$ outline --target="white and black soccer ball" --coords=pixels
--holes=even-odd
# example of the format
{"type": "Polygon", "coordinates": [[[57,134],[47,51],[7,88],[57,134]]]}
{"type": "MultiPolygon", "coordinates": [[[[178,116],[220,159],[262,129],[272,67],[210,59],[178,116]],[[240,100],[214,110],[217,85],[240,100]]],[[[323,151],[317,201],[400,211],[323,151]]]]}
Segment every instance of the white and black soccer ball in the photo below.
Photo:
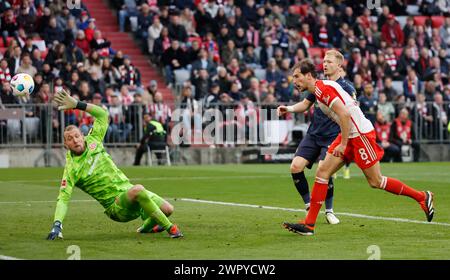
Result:
{"type": "Polygon", "coordinates": [[[29,75],[25,73],[19,73],[12,77],[12,78],[10,82],[12,90],[13,90],[13,94],[18,97],[28,96],[33,92],[34,88],[35,87],[33,78],[29,75]]]}

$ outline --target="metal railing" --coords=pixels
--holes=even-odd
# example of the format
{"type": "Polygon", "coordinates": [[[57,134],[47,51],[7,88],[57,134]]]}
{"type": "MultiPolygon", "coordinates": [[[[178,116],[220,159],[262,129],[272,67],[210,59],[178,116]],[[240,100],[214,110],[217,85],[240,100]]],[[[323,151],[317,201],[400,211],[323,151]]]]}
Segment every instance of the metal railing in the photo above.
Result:
{"type": "MultiPolygon", "coordinates": [[[[28,104],[24,105],[14,104],[3,104],[0,108],[0,147],[44,147],[48,144],[52,147],[63,147],[63,131],[67,125],[77,125],[86,135],[92,125],[93,119],[84,112],[78,111],[59,111],[50,104],[28,104]]],[[[140,140],[143,134],[143,114],[145,109],[140,105],[133,105],[125,106],[121,105],[117,107],[106,106],[110,112],[110,125],[104,141],[106,146],[135,146],[140,140]]],[[[443,115],[433,102],[428,102],[426,106],[428,113],[434,119],[426,118],[417,109],[416,103],[393,104],[397,112],[402,106],[410,109],[410,118],[413,122],[416,140],[422,143],[450,143],[449,135],[447,128],[450,117],[450,102],[443,103],[447,116],[447,122],[443,123],[443,115]]],[[[203,103],[199,102],[200,110],[197,118],[193,116],[191,126],[196,121],[200,123],[202,129],[208,124],[204,117],[206,111],[215,109],[223,115],[223,119],[226,119],[224,109],[233,110],[239,110],[241,103],[231,103],[227,104],[219,103],[211,104],[205,109],[203,103]]],[[[267,120],[274,116],[273,111],[282,103],[276,103],[262,104],[253,104],[253,109],[257,110],[259,115],[259,121],[267,120]],[[262,119],[261,114],[268,114],[262,119]]],[[[286,118],[293,120],[294,125],[300,125],[307,126],[312,116],[311,111],[306,113],[292,115],[286,118]]],[[[183,115],[183,104],[178,103],[174,111],[179,110],[183,115]]],[[[184,121],[178,118],[178,122],[184,121]]]]}
{"type": "MultiPolygon", "coordinates": [[[[47,145],[51,145],[51,147],[62,147],[64,141],[63,136],[65,127],[69,125],[76,125],[86,135],[93,124],[94,118],[87,113],[78,110],[60,111],[50,104],[30,104],[22,105],[16,104],[12,105],[4,104],[0,109],[0,147],[43,147],[47,145]]],[[[122,105],[117,107],[107,106],[107,108],[110,112],[110,124],[104,140],[106,146],[134,146],[139,142],[143,134],[142,123],[144,110],[143,106],[135,105],[126,106],[122,105]]]]}

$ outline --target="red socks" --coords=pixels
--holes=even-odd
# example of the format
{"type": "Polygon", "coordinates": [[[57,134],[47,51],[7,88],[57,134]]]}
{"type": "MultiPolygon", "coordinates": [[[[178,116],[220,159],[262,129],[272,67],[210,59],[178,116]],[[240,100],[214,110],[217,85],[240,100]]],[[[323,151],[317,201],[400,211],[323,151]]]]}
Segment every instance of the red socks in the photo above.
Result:
{"type": "MultiPolygon", "coordinates": [[[[308,225],[314,225],[322,205],[325,201],[328,188],[328,181],[317,177],[313,187],[311,195],[310,208],[307,214],[304,222],[308,225]]],[[[414,199],[418,202],[423,201],[425,197],[424,193],[416,190],[408,186],[397,179],[385,177],[383,175],[381,186],[384,190],[397,195],[401,195],[410,197],[414,199]]]]}
{"type": "Polygon", "coordinates": [[[383,175],[382,180],[381,187],[385,190],[391,193],[410,197],[414,199],[418,202],[420,202],[424,200],[424,193],[420,191],[418,191],[410,187],[398,180],[393,178],[385,177],[383,175]]]}
{"type": "Polygon", "coordinates": [[[305,219],[305,223],[308,225],[314,225],[321,207],[324,202],[325,201],[328,188],[328,180],[325,180],[321,178],[316,178],[312,191],[310,203],[310,208],[305,219]]]}

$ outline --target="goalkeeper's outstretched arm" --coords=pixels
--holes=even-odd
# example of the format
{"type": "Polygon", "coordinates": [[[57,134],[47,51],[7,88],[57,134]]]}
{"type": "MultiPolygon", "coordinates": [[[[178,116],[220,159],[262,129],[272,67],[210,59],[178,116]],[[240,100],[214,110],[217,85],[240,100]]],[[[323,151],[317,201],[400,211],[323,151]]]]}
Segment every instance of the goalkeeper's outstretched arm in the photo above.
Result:
{"type": "Polygon", "coordinates": [[[76,109],[85,111],[91,114],[95,119],[90,135],[100,142],[102,141],[107,131],[109,119],[108,118],[108,111],[96,105],[79,101],[72,97],[64,90],[62,90],[56,94],[54,99],[58,106],[58,110],[65,110],[76,109]]]}
{"type": "Polygon", "coordinates": [[[58,238],[62,238],[62,223],[66,215],[68,209],[68,205],[71,197],[74,185],[73,179],[68,167],[66,165],[61,183],[59,194],[57,200],[56,207],[54,215],[54,220],[51,231],[46,238],[49,240],[53,240],[58,238]]]}

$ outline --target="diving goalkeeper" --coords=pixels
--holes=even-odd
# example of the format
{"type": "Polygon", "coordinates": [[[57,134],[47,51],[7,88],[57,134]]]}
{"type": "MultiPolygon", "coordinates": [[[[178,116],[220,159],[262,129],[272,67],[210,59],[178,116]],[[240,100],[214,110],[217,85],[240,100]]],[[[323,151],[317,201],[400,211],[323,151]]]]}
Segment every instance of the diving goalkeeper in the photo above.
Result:
{"type": "Polygon", "coordinates": [[[69,95],[66,91],[62,90],[54,96],[59,110],[65,110],[76,109],[86,111],[96,119],[89,134],[85,138],[77,127],[73,125],[67,126],[64,132],[64,146],[67,150],[66,163],[57,200],[53,226],[47,238],[51,240],[62,238],[62,224],[68,208],[68,204],[74,187],[78,187],[98,201],[105,209],[105,214],[114,221],[121,222],[127,222],[140,217],[145,221],[137,232],[146,233],[167,231],[170,237],[175,238],[184,236],[176,225],[171,223],[167,217],[173,212],[173,206],[157,195],[147,190],[141,185],[132,185],[123,172],[117,168],[110,156],[105,150],[102,143],[108,128],[109,117],[107,111],[95,105],[78,101],[69,95]]]}

